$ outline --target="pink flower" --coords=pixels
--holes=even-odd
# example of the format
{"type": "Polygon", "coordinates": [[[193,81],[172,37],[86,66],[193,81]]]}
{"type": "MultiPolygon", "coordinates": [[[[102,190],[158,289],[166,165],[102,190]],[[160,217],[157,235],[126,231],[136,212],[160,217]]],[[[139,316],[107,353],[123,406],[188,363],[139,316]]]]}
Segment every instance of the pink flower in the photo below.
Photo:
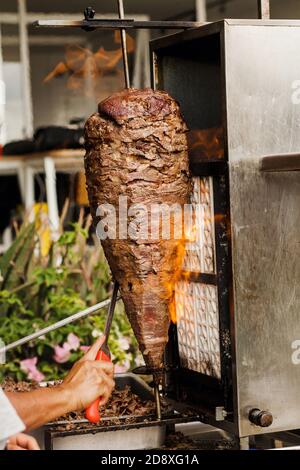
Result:
{"type": "Polygon", "coordinates": [[[80,350],[84,352],[85,354],[90,348],[90,346],[85,345],[81,345],[83,346],[80,346],[80,350]]]}
{"type": "Polygon", "coordinates": [[[73,333],[69,333],[68,337],[67,338],[67,343],[69,344],[70,348],[70,350],[74,350],[75,351],[79,348],[80,344],[80,341],[78,337],[73,333]]]}
{"type": "Polygon", "coordinates": [[[70,351],[77,351],[80,345],[80,341],[78,337],[74,334],[73,333],[69,333],[66,343],[65,341],[62,347],[58,345],[54,346],[54,351],[55,353],[53,357],[56,362],[60,363],[64,363],[68,361],[71,355],[70,351]]]}
{"type": "Polygon", "coordinates": [[[126,351],[127,350],[130,348],[130,344],[129,339],[125,337],[121,337],[120,339],[119,337],[119,345],[121,349],[126,351]]]}
{"type": "Polygon", "coordinates": [[[58,363],[64,363],[68,361],[70,357],[71,353],[70,352],[70,348],[68,344],[69,343],[64,343],[63,347],[56,345],[54,348],[55,355],[54,353],[53,359],[58,363]]]}
{"type": "Polygon", "coordinates": [[[45,376],[38,370],[36,366],[37,362],[37,357],[32,357],[34,358],[31,358],[20,361],[20,364],[21,370],[27,373],[27,377],[29,380],[33,380],[37,382],[39,382],[45,379],[45,376]]]}
{"type": "Polygon", "coordinates": [[[117,364],[114,367],[114,373],[118,374],[119,373],[123,373],[127,371],[129,369],[126,366],[117,364]]]}
{"type": "Polygon", "coordinates": [[[142,366],[145,365],[144,359],[143,358],[141,354],[139,354],[135,357],[135,361],[134,362],[136,367],[142,366]]]}
{"type": "Polygon", "coordinates": [[[114,373],[122,373],[127,372],[130,368],[130,362],[127,358],[122,364],[116,364],[114,367],[114,373]]]}

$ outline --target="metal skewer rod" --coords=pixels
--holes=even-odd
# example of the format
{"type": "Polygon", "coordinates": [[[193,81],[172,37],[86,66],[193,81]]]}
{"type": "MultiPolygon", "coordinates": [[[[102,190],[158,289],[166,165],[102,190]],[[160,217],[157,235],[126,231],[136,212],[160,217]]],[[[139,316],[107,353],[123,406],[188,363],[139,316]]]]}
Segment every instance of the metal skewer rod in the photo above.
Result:
{"type": "MultiPolygon", "coordinates": [[[[126,38],[126,30],[122,28],[123,29],[120,29],[123,60],[124,73],[125,81],[125,86],[126,88],[130,88],[129,66],[128,61],[127,47],[126,38]]],[[[123,0],[118,0],[118,5],[119,17],[122,21],[124,18],[124,9],[123,0]]]]}
{"type": "Polygon", "coordinates": [[[115,311],[115,306],[117,301],[117,297],[118,293],[119,285],[117,281],[115,281],[113,286],[113,290],[110,304],[109,306],[107,319],[104,331],[104,335],[106,336],[106,340],[108,336],[110,331],[113,317],[114,309],[115,311]]]}
{"type": "Polygon", "coordinates": [[[112,299],[107,299],[103,301],[85,309],[81,311],[77,312],[77,313],[57,322],[34,333],[20,339],[1,348],[0,349],[0,354],[17,347],[46,334],[57,329],[87,316],[109,305],[112,301],[112,299]]]}
{"type": "Polygon", "coordinates": [[[161,405],[160,401],[159,388],[158,384],[155,384],[154,387],[154,391],[156,407],[157,419],[160,420],[161,420],[162,417],[161,412],[161,405]]]}

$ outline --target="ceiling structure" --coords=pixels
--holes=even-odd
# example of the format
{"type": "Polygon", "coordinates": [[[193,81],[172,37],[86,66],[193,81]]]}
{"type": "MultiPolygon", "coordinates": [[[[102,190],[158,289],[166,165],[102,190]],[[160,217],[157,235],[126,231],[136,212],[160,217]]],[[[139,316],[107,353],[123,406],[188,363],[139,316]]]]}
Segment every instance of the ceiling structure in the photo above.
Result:
{"type": "MultiPolygon", "coordinates": [[[[195,6],[195,0],[124,0],[125,13],[130,14],[135,13],[148,15],[153,19],[163,19],[180,15],[186,12],[194,10],[195,6]]],[[[33,12],[49,12],[81,13],[85,7],[90,5],[94,7],[99,15],[106,13],[117,12],[117,0],[27,0],[27,10],[33,12]]],[[[239,18],[252,17],[256,17],[256,10],[257,0],[206,0],[208,11],[208,17],[213,20],[223,17],[234,17],[239,18]]],[[[300,18],[300,4],[299,0],[271,0],[271,13],[273,18],[300,18]]],[[[17,0],[0,0],[0,12],[13,12],[17,10],[17,0]]]]}
{"type": "MultiPolygon", "coordinates": [[[[124,0],[125,13],[128,15],[135,13],[148,15],[152,19],[160,19],[175,18],[194,11],[196,0],[124,0]]],[[[69,13],[77,13],[81,15],[85,7],[90,5],[94,7],[99,17],[103,14],[117,12],[117,0],[27,0],[27,12],[60,13],[66,13],[66,18],[69,13]]],[[[255,18],[257,14],[257,0],[206,0],[208,21],[214,21],[225,17],[238,18],[255,18]]],[[[300,4],[299,0],[271,0],[271,18],[300,18],[300,4]]],[[[0,17],[2,12],[17,12],[18,0],[0,0],[0,17]]]]}
{"type": "MultiPolygon", "coordinates": [[[[106,13],[117,12],[117,1],[115,0],[57,0],[27,0],[27,7],[28,11],[37,12],[43,11],[44,12],[82,12],[86,6],[93,6],[99,15],[102,13],[106,13]]],[[[148,14],[155,18],[162,17],[166,17],[179,14],[185,11],[193,9],[195,4],[194,0],[150,0],[124,0],[124,7],[127,14],[131,13],[148,14]]],[[[0,11],[5,11],[10,12],[15,11],[17,3],[17,0],[0,0],[0,11]]]]}

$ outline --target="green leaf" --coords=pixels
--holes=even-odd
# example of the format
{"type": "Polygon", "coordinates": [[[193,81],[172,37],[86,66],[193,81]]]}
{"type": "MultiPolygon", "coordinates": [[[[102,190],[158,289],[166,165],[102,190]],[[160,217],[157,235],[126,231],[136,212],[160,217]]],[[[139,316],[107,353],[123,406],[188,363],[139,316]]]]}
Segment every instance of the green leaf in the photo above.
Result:
{"type": "MultiPolygon", "coordinates": [[[[111,291],[110,272],[101,247],[90,246],[86,243],[88,232],[75,222],[70,230],[62,233],[58,241],[52,243],[48,258],[39,255],[40,246],[35,231],[34,225],[24,225],[12,247],[0,259],[3,280],[8,274],[8,281],[12,282],[13,288],[1,288],[3,282],[0,277],[0,311],[4,311],[8,316],[0,316],[0,336],[7,344],[69,316],[88,306],[107,298],[111,291]],[[88,274],[87,278],[82,267],[83,262],[88,274]]],[[[0,368],[0,379],[7,375],[17,380],[26,379],[26,374],[20,368],[20,361],[29,357],[38,357],[37,367],[45,376],[46,380],[54,380],[63,378],[70,368],[72,363],[82,356],[82,350],[72,351],[68,363],[61,364],[55,363],[53,347],[57,345],[63,346],[71,332],[80,338],[80,344],[88,346],[95,342],[94,331],[104,331],[107,310],[102,310],[96,315],[82,319],[52,332],[43,337],[7,352],[7,363],[0,368]]],[[[109,340],[115,363],[134,362],[138,349],[122,303],[118,301],[109,340]],[[131,339],[130,350],[124,351],[119,340],[125,336],[131,339]]]]}
{"type": "Polygon", "coordinates": [[[30,228],[30,226],[24,224],[21,229],[18,235],[8,250],[1,256],[0,261],[0,268],[1,276],[4,280],[5,279],[8,273],[12,268],[11,264],[14,260],[23,242],[23,239],[26,238],[28,232],[30,228]]]}
{"type": "Polygon", "coordinates": [[[57,243],[58,243],[58,245],[64,246],[73,245],[76,241],[76,233],[72,231],[67,231],[61,235],[57,243]]]}
{"type": "Polygon", "coordinates": [[[0,263],[0,269],[3,280],[1,287],[3,289],[10,290],[16,287],[22,283],[26,277],[29,262],[32,256],[34,244],[35,230],[34,223],[31,223],[22,230],[21,230],[12,246],[10,248],[2,257],[0,263]]]}

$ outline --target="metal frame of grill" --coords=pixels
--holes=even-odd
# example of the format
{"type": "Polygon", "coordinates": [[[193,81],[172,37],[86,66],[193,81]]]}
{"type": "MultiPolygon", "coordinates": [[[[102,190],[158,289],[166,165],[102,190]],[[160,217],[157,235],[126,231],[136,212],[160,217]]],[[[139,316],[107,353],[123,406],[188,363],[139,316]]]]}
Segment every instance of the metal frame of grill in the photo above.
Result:
{"type": "MultiPolygon", "coordinates": [[[[215,424],[215,409],[225,409],[230,421],[233,417],[230,316],[230,287],[232,283],[230,243],[230,219],[228,185],[228,167],[226,161],[218,158],[199,160],[196,152],[190,158],[190,165],[194,183],[207,189],[209,194],[208,210],[211,214],[209,224],[212,231],[211,238],[214,242],[213,251],[213,269],[206,269],[202,259],[197,270],[189,269],[185,264],[182,279],[177,285],[175,298],[177,303],[187,299],[188,289],[193,304],[185,319],[179,319],[177,324],[170,327],[170,339],[166,353],[167,372],[165,393],[169,398],[189,404],[197,404],[197,408],[204,412],[203,419],[215,424]],[[196,358],[189,357],[183,358],[181,353],[185,346],[180,344],[180,335],[189,349],[193,348],[196,358]],[[218,337],[214,339],[219,343],[217,350],[212,350],[209,343],[210,333],[216,329],[218,337]],[[198,303],[194,297],[201,297],[198,303]],[[217,363],[212,362],[215,357],[217,363]],[[186,321],[187,325],[182,325],[186,321]]],[[[176,83],[176,62],[168,55],[174,45],[182,44],[182,34],[151,41],[151,51],[153,59],[153,86],[167,91],[178,100],[186,117],[184,106],[185,97],[180,97],[179,87],[175,91],[172,85],[176,83]],[[165,67],[167,77],[163,76],[165,67]]],[[[202,28],[188,32],[188,36],[202,37],[204,32],[202,28]]],[[[212,125],[221,125],[222,121],[213,119],[212,125]]],[[[198,202],[201,208],[201,191],[200,189],[198,202]]],[[[216,27],[211,24],[206,31],[216,27]]],[[[186,47],[181,51],[185,55],[186,47]]],[[[202,223],[202,231],[206,230],[202,223]]],[[[220,61],[219,49],[217,54],[220,61]]],[[[203,249],[203,239],[201,244],[203,249]]]]}
{"type": "MultiPolygon", "coordinates": [[[[299,265],[294,259],[299,256],[299,246],[295,244],[300,227],[297,209],[300,203],[297,176],[300,140],[297,124],[300,114],[300,107],[294,107],[291,98],[293,80],[300,76],[300,61],[294,61],[297,56],[296,45],[300,38],[300,21],[278,20],[225,20],[154,40],[151,45],[153,87],[168,91],[180,104],[184,116],[191,131],[215,128],[223,129],[223,156],[203,157],[202,152],[190,151],[190,162],[193,178],[209,179],[213,188],[213,203],[215,239],[216,273],[191,272],[186,283],[196,306],[186,317],[188,323],[194,323],[194,332],[191,326],[172,325],[166,355],[167,371],[165,392],[169,398],[191,405],[203,414],[203,419],[240,437],[300,428],[300,418],[296,397],[300,382],[295,378],[296,368],[291,362],[291,342],[300,335],[300,323],[296,320],[300,305],[300,293],[297,284],[299,265]],[[199,287],[216,286],[219,318],[220,377],[212,363],[204,370],[200,342],[204,336],[193,317],[202,316],[195,297],[199,294],[199,287]],[[198,349],[195,354],[191,345],[191,336],[198,349]],[[202,364],[194,366],[195,356],[202,364]],[[272,274],[273,257],[275,266],[272,274]]],[[[209,307],[203,306],[207,317],[209,307]]]]}

